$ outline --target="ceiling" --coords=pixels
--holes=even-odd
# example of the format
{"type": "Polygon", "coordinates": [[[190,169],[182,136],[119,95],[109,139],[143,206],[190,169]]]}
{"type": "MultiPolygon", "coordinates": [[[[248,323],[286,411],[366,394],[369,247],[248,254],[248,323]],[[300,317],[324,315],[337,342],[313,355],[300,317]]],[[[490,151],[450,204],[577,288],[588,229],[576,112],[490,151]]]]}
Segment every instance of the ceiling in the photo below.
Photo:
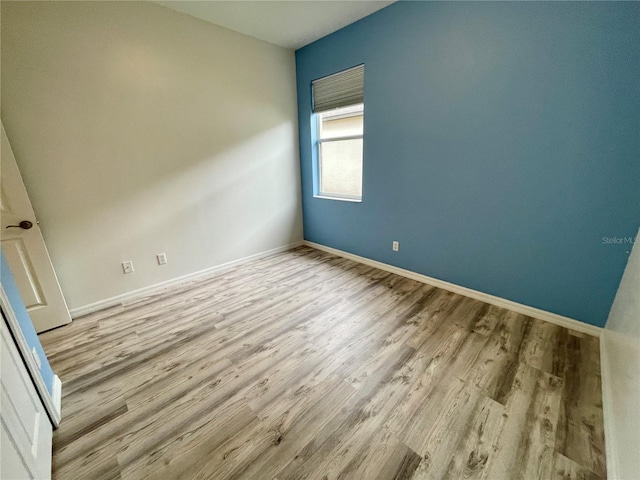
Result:
{"type": "Polygon", "coordinates": [[[286,48],[297,49],[329,34],[391,4],[395,1],[367,0],[352,1],[334,0],[312,1],[271,1],[267,0],[255,1],[157,1],[156,3],[172,9],[230,29],[286,48]]]}

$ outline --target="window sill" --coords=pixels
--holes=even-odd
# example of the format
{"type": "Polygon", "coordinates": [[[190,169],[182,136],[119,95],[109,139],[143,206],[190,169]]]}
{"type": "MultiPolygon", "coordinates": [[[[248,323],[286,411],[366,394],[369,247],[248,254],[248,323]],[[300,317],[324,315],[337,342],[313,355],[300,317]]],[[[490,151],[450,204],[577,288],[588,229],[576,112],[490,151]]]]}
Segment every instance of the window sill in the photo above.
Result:
{"type": "Polygon", "coordinates": [[[359,203],[363,202],[361,198],[350,198],[333,196],[323,195],[314,195],[314,198],[318,199],[331,200],[342,201],[346,202],[359,203]]]}

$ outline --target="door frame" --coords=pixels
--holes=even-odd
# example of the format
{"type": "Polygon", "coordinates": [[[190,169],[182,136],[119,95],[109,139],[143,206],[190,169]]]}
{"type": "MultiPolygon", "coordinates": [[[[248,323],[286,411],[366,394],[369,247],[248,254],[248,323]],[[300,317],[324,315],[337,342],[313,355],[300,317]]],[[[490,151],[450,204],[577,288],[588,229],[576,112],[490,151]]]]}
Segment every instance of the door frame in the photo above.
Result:
{"type": "Polygon", "coordinates": [[[61,419],[61,401],[62,385],[58,376],[54,374],[53,385],[53,393],[51,394],[46,385],[22,331],[14,311],[11,306],[7,295],[2,285],[0,283],[0,307],[5,318],[11,334],[26,366],[38,394],[42,402],[54,428],[57,428],[61,419]]]}

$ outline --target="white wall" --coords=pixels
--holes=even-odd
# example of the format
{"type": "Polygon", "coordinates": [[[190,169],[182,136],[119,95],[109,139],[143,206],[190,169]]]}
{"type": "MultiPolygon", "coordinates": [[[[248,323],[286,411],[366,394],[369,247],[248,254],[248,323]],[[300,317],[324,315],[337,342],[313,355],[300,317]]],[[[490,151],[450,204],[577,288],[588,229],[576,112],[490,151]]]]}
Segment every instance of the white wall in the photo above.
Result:
{"type": "Polygon", "coordinates": [[[2,118],[39,220],[64,292],[71,309],[302,240],[294,52],[205,22],[152,3],[135,2],[2,2],[2,57],[2,118]],[[136,273],[125,276],[120,268],[123,260],[133,260],[136,273]],[[154,255],[165,251],[170,263],[158,267],[154,255]]]}
{"type": "Polygon", "coordinates": [[[607,450],[608,480],[637,480],[640,474],[640,246],[636,243],[633,248],[601,339],[603,394],[605,422],[605,439],[607,450]]]}

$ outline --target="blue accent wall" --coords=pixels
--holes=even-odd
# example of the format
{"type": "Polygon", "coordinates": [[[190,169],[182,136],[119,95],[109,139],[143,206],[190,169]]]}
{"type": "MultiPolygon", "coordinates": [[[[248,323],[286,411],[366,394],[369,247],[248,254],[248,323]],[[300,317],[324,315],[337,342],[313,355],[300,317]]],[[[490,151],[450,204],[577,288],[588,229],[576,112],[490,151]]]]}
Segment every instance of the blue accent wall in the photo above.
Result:
{"type": "Polygon", "coordinates": [[[297,51],[296,58],[305,239],[602,327],[616,293],[640,220],[640,3],[624,2],[399,2],[297,51]],[[365,63],[365,106],[363,203],[353,203],[313,198],[310,81],[361,63],[365,63]],[[400,252],[391,252],[392,240],[400,241],[400,252]]]}
{"type": "Polygon", "coordinates": [[[50,394],[53,394],[53,383],[54,375],[38,337],[30,317],[26,309],[11,272],[9,268],[3,253],[0,250],[0,282],[9,300],[11,306],[18,320],[21,330],[31,350],[34,346],[41,360],[41,365],[40,372],[50,394]]]}

